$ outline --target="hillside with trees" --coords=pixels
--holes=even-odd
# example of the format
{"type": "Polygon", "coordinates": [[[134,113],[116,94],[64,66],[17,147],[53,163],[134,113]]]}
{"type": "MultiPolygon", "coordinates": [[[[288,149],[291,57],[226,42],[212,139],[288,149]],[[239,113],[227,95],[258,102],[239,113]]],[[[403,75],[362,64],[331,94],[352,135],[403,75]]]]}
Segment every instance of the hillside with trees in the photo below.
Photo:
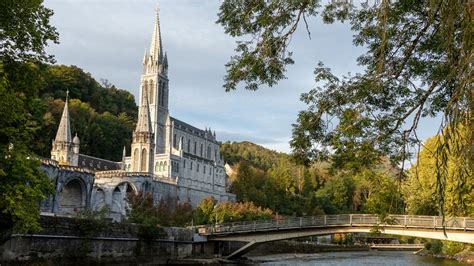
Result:
{"type": "Polygon", "coordinates": [[[71,118],[71,128],[72,134],[78,134],[81,141],[80,153],[86,154],[106,159],[117,161],[121,160],[123,146],[129,146],[134,126],[137,116],[137,107],[133,96],[130,92],[117,88],[104,79],[100,84],[88,73],[76,66],[52,65],[30,65],[42,74],[36,81],[40,84],[38,98],[35,99],[35,116],[42,120],[39,126],[32,149],[37,154],[45,157],[49,157],[52,139],[54,139],[59,123],[66,97],[66,91],[69,90],[69,110],[71,118]]]}
{"type": "Polygon", "coordinates": [[[221,147],[221,151],[227,163],[231,164],[234,172],[230,177],[231,183],[231,191],[237,195],[237,200],[245,202],[253,202],[258,206],[270,209],[283,215],[307,215],[344,213],[355,212],[384,213],[398,213],[403,211],[403,202],[398,187],[394,169],[385,163],[381,163],[374,168],[367,168],[362,171],[343,171],[333,168],[330,163],[314,163],[308,166],[295,163],[288,154],[279,153],[249,142],[226,142],[221,147]]]}

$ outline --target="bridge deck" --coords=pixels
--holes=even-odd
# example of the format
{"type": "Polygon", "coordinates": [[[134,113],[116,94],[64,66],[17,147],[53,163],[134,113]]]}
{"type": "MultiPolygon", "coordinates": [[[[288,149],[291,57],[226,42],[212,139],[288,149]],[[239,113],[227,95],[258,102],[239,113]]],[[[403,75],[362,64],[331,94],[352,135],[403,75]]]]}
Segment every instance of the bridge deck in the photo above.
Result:
{"type": "Polygon", "coordinates": [[[386,219],[384,223],[381,223],[379,217],[375,215],[361,214],[345,214],[341,215],[327,215],[304,217],[299,217],[249,222],[239,222],[202,226],[198,227],[198,234],[206,236],[222,235],[257,232],[294,229],[311,228],[319,227],[322,228],[348,226],[372,226],[410,228],[422,228],[429,229],[474,231],[474,218],[468,217],[449,217],[444,220],[439,216],[424,216],[402,215],[391,215],[386,219]]]}

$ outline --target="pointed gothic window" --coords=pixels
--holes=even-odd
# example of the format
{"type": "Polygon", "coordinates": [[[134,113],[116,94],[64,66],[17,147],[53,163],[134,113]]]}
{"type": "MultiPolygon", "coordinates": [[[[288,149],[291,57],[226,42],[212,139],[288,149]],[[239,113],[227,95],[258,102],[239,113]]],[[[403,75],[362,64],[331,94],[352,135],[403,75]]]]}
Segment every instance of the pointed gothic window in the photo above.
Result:
{"type": "Polygon", "coordinates": [[[133,156],[133,171],[138,171],[138,163],[139,151],[137,147],[134,151],[133,156]]]}
{"type": "Polygon", "coordinates": [[[155,92],[154,85],[153,81],[151,80],[150,79],[148,87],[149,86],[148,90],[149,94],[149,103],[152,104],[154,103],[155,92]]]}
{"type": "Polygon", "coordinates": [[[147,160],[147,152],[145,148],[142,150],[141,159],[141,166],[140,171],[148,171],[146,170],[147,160]]]}
{"type": "Polygon", "coordinates": [[[203,147],[203,143],[201,143],[200,148],[200,156],[203,157],[203,152],[204,148],[203,147]]]}
{"type": "Polygon", "coordinates": [[[142,105],[145,101],[145,95],[149,94],[148,93],[148,81],[145,81],[143,84],[142,90],[141,101],[142,105]]]}
{"type": "Polygon", "coordinates": [[[188,139],[187,144],[187,152],[190,153],[191,147],[191,143],[190,139],[188,139]]]}

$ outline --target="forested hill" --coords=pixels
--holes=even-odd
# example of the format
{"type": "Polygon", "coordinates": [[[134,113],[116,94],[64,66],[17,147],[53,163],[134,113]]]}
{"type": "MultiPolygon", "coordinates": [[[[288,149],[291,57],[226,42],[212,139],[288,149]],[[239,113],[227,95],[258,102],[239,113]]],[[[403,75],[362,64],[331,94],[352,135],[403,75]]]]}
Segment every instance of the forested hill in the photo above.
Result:
{"type": "Polygon", "coordinates": [[[58,127],[66,96],[66,91],[69,90],[69,109],[71,120],[71,130],[73,135],[77,133],[81,142],[80,153],[116,161],[121,160],[123,147],[130,145],[133,129],[137,116],[137,107],[133,96],[130,92],[117,88],[105,80],[98,82],[88,73],[76,66],[54,65],[42,65],[37,67],[40,73],[37,81],[39,98],[36,102],[35,111],[35,116],[39,117],[42,121],[35,137],[35,145],[32,149],[38,154],[48,158],[50,154],[51,142],[55,136],[58,127]]]}
{"type": "Polygon", "coordinates": [[[239,201],[250,201],[259,206],[267,208],[284,215],[306,215],[360,212],[378,213],[399,211],[402,205],[393,174],[384,164],[358,173],[342,170],[329,170],[331,163],[314,163],[309,167],[299,165],[292,161],[290,155],[273,151],[249,142],[228,142],[221,145],[221,151],[226,161],[233,167],[233,172],[230,177],[230,191],[235,193],[239,201]]]}
{"type": "Polygon", "coordinates": [[[281,160],[288,160],[290,155],[283,153],[277,152],[247,141],[242,142],[226,142],[222,144],[220,150],[223,157],[225,161],[231,165],[233,165],[242,161],[246,161],[254,166],[265,170],[269,169],[276,164],[281,160]]]}

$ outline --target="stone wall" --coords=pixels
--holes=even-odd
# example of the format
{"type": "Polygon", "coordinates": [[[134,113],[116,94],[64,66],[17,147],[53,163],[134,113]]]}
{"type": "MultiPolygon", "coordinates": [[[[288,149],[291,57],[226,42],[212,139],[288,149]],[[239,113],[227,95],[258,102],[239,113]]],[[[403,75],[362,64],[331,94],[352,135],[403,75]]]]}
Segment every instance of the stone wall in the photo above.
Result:
{"type": "Polygon", "coordinates": [[[0,262],[70,259],[78,258],[82,260],[87,259],[95,261],[112,260],[127,260],[141,258],[154,258],[153,262],[165,262],[169,259],[183,258],[214,252],[213,248],[202,242],[194,244],[194,233],[191,229],[179,228],[167,228],[163,227],[159,237],[151,240],[145,240],[140,225],[113,223],[109,222],[98,231],[94,231],[94,227],[86,224],[83,220],[61,217],[41,217],[43,230],[19,237],[14,237],[0,247],[0,262]]]}

